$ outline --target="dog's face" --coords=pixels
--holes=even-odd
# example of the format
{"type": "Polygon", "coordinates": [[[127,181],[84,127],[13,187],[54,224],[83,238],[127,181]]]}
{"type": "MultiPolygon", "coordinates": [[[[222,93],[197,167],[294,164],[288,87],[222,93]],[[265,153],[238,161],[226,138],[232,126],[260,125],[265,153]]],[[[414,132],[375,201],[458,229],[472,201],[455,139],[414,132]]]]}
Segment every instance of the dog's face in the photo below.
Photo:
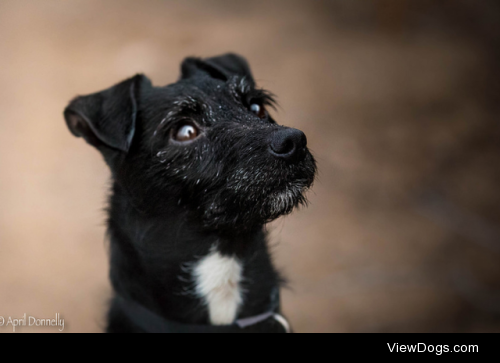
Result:
{"type": "Polygon", "coordinates": [[[306,137],[301,131],[280,126],[270,116],[267,109],[275,103],[268,92],[257,89],[248,65],[244,59],[235,55],[228,55],[204,60],[189,58],[183,62],[181,79],[177,83],[161,88],[153,87],[145,76],[137,76],[100,93],[75,99],[65,111],[66,120],[71,131],[99,149],[110,166],[115,180],[135,205],[145,213],[184,213],[186,217],[199,221],[202,228],[221,230],[238,230],[254,228],[289,213],[297,206],[305,202],[304,192],[312,185],[316,170],[315,161],[306,146],[306,137]]]}

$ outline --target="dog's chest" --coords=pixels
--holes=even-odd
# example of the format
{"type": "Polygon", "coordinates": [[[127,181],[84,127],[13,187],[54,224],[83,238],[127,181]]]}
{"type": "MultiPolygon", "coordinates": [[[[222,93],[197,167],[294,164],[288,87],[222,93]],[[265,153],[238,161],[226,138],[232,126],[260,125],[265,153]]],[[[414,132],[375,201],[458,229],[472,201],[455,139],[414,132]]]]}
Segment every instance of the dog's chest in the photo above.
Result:
{"type": "Polygon", "coordinates": [[[199,261],[194,267],[193,271],[193,275],[196,285],[196,294],[203,300],[207,307],[209,315],[210,321],[213,325],[231,325],[236,319],[238,311],[243,301],[241,288],[241,284],[243,273],[243,268],[241,262],[234,257],[224,256],[214,248],[210,253],[199,261]]]}

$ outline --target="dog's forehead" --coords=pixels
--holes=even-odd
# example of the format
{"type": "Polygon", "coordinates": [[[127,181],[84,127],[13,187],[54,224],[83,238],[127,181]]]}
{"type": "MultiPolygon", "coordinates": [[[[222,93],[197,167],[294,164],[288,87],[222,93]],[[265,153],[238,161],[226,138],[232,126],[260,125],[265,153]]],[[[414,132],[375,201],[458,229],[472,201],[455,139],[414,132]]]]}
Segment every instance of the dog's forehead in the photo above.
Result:
{"type": "Polygon", "coordinates": [[[143,96],[145,98],[144,107],[147,114],[149,112],[157,118],[162,115],[162,120],[166,118],[174,121],[177,115],[189,113],[204,113],[212,116],[219,112],[226,112],[231,111],[235,112],[242,111],[242,95],[250,89],[243,77],[235,77],[227,81],[216,79],[209,77],[197,77],[194,79],[184,79],[172,84],[162,87],[157,87],[143,96]]]}
{"type": "Polygon", "coordinates": [[[230,102],[240,103],[241,99],[241,95],[249,91],[251,88],[244,77],[238,76],[234,76],[228,80],[224,81],[210,77],[199,77],[177,82],[173,86],[183,94],[190,96],[201,101],[205,100],[225,103],[230,102]]]}
{"type": "Polygon", "coordinates": [[[158,89],[155,91],[156,95],[154,98],[155,103],[163,103],[167,105],[175,105],[181,103],[194,103],[196,102],[201,104],[206,103],[211,104],[220,102],[221,103],[226,103],[232,101],[236,101],[235,97],[231,97],[231,92],[229,91],[233,88],[230,83],[206,77],[205,79],[193,81],[194,80],[181,80],[177,82],[158,89]]]}

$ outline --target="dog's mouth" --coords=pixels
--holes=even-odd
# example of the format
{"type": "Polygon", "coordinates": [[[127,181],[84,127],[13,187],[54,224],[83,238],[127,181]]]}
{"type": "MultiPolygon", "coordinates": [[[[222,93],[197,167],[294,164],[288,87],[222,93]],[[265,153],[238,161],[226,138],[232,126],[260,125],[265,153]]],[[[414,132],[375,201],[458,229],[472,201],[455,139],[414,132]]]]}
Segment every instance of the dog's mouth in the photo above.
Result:
{"type": "Polygon", "coordinates": [[[262,218],[269,222],[280,217],[281,216],[289,214],[296,208],[302,206],[307,206],[308,201],[305,193],[311,188],[312,180],[299,179],[289,183],[278,190],[269,194],[262,206],[261,214],[262,218]]]}
{"type": "Polygon", "coordinates": [[[207,226],[219,229],[248,229],[268,223],[284,215],[290,214],[296,207],[307,206],[308,202],[306,196],[307,192],[312,186],[316,172],[316,164],[310,153],[308,158],[294,167],[293,170],[281,168],[270,168],[266,171],[262,170],[248,174],[244,173],[237,180],[231,179],[222,192],[214,195],[212,201],[204,212],[204,219],[207,226]],[[263,174],[264,176],[256,177],[263,174]]]}

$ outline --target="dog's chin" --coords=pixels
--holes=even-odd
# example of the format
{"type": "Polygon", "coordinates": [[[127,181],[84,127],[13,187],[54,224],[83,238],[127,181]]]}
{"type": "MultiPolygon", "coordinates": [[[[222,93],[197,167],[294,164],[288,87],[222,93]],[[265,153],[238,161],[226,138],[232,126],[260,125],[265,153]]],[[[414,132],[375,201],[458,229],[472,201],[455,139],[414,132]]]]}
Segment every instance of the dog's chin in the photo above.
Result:
{"type": "Polygon", "coordinates": [[[312,181],[297,180],[277,190],[270,192],[266,195],[264,190],[257,198],[255,194],[244,198],[240,195],[237,205],[226,205],[220,204],[217,208],[212,208],[204,213],[205,226],[210,229],[230,231],[243,231],[258,228],[277,219],[282,216],[290,214],[296,208],[307,204],[305,193],[310,188],[312,181]]]}
{"type": "Polygon", "coordinates": [[[270,222],[282,216],[290,214],[296,208],[307,204],[307,200],[305,194],[309,187],[308,183],[296,182],[287,186],[282,190],[271,193],[266,199],[261,208],[261,220],[265,223],[270,222]]]}

